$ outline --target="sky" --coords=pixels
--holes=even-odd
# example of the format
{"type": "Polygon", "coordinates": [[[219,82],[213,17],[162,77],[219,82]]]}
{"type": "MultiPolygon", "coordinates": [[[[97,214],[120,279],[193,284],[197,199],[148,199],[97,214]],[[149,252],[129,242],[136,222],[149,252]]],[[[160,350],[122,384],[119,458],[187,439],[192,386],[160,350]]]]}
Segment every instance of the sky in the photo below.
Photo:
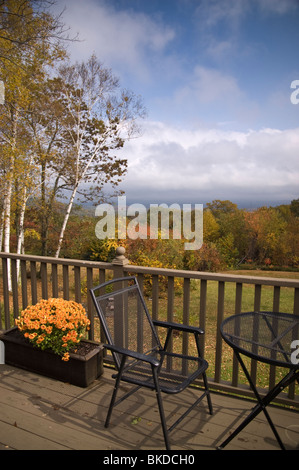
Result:
{"type": "Polygon", "coordinates": [[[69,45],[71,61],[85,61],[93,54],[120,79],[120,85],[141,96],[147,111],[147,116],[141,123],[142,131],[140,136],[127,142],[121,152],[128,159],[128,172],[121,185],[129,203],[205,204],[216,199],[229,200],[241,207],[254,208],[263,205],[278,205],[299,198],[299,9],[299,0],[57,0],[56,9],[61,10],[65,7],[63,19],[73,33],[78,33],[80,41],[69,45]]]}

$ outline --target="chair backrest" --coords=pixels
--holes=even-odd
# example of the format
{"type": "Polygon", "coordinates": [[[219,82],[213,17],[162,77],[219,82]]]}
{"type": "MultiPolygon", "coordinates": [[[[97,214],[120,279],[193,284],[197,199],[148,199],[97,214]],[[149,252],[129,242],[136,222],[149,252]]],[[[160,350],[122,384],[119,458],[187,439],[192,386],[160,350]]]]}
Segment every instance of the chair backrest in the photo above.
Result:
{"type": "MultiPolygon", "coordinates": [[[[109,281],[90,289],[91,296],[101,323],[106,340],[109,345],[113,345],[149,355],[152,350],[161,349],[161,345],[137,280],[134,276],[130,276],[109,281]]],[[[118,369],[120,365],[120,355],[113,353],[114,360],[118,369]]]]}

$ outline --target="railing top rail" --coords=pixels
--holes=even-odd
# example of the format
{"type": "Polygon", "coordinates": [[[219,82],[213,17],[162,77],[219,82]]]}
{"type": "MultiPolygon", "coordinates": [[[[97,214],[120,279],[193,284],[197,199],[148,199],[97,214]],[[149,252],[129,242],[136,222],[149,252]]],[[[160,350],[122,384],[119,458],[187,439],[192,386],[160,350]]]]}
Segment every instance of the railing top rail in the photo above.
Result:
{"type": "Polygon", "coordinates": [[[198,279],[202,279],[214,281],[233,282],[237,283],[260,284],[265,285],[286,287],[299,288],[299,280],[284,278],[275,278],[259,276],[254,276],[216,273],[195,271],[159,268],[147,267],[130,265],[126,265],[124,269],[126,272],[135,273],[157,275],[162,275],[172,277],[176,277],[198,279]]]}
{"type": "Polygon", "coordinates": [[[64,265],[85,267],[92,268],[97,268],[101,267],[105,269],[113,269],[113,264],[106,262],[93,261],[85,260],[80,260],[64,258],[47,257],[34,255],[17,254],[13,253],[8,253],[0,252],[0,258],[5,258],[23,260],[27,261],[44,262],[52,264],[59,264],[64,265]]]}
{"type": "MultiPolygon", "coordinates": [[[[124,271],[129,273],[159,275],[164,276],[185,278],[200,279],[212,281],[232,282],[239,283],[275,286],[295,288],[299,288],[299,280],[286,278],[275,278],[260,276],[256,276],[229,274],[207,272],[183,270],[138,266],[128,264],[123,266],[124,271]]],[[[91,268],[113,269],[114,264],[105,262],[72,259],[26,255],[11,253],[6,253],[0,252],[0,258],[6,258],[48,263],[91,268]]]]}

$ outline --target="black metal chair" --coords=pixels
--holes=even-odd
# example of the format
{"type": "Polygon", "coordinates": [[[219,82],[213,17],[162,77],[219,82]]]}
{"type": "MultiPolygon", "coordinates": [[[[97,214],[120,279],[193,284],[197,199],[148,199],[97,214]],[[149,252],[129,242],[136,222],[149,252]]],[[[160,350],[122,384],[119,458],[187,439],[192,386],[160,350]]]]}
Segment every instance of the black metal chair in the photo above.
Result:
{"type": "Polygon", "coordinates": [[[89,289],[107,341],[106,348],[111,351],[118,372],[113,376],[116,380],[105,424],[108,427],[113,407],[142,387],[155,390],[158,404],[166,448],[170,449],[168,433],[174,429],[203,398],[207,397],[209,412],[213,413],[212,404],[205,371],[208,367],[207,361],[202,358],[200,353],[199,336],[205,332],[200,328],[187,326],[182,324],[152,320],[136,278],[129,276],[107,282],[91,289],[89,289]],[[176,394],[184,390],[201,375],[203,380],[203,387],[199,389],[199,397],[168,430],[167,429],[161,393],[176,394]],[[174,331],[194,334],[198,353],[197,357],[169,352],[168,348],[172,341],[171,337],[174,331]],[[116,402],[117,391],[121,381],[137,385],[116,402]],[[163,347],[157,332],[161,326],[166,333],[163,347]]]}

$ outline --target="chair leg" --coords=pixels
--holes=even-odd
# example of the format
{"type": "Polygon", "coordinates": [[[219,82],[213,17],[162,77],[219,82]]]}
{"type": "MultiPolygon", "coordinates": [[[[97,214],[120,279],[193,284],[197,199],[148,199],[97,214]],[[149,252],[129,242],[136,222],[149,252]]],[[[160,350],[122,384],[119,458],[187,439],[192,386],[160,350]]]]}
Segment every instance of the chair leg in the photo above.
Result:
{"type": "Polygon", "coordinates": [[[126,361],[126,357],[124,356],[123,355],[119,371],[115,382],[114,388],[111,399],[110,404],[107,415],[105,423],[105,427],[108,427],[109,425],[110,420],[112,412],[113,406],[114,406],[117,394],[118,388],[120,381],[122,373],[122,371],[126,361]]]}
{"type": "MultiPolygon", "coordinates": [[[[213,410],[211,398],[209,388],[207,379],[206,374],[206,372],[203,372],[202,375],[205,389],[207,397],[208,404],[209,408],[210,415],[214,414],[213,413],[213,410]]],[[[200,351],[201,349],[199,341],[199,336],[198,334],[194,334],[195,338],[197,347],[198,355],[200,357],[202,357],[200,351]]]]}
{"type": "Polygon", "coordinates": [[[170,445],[167,426],[166,423],[164,409],[162,400],[161,393],[158,381],[157,371],[155,367],[153,366],[152,365],[152,369],[155,386],[155,389],[158,405],[160,416],[161,422],[164,438],[166,449],[166,450],[170,450],[170,445]]]}
{"type": "Polygon", "coordinates": [[[117,378],[115,383],[114,388],[111,399],[110,404],[107,415],[105,423],[105,424],[106,429],[109,425],[110,420],[112,412],[112,411],[115,401],[118,389],[119,382],[119,378],[117,378]]]}
{"type": "Polygon", "coordinates": [[[212,402],[210,394],[210,392],[207,380],[206,374],[205,371],[202,375],[205,388],[205,389],[207,393],[207,398],[209,409],[210,415],[213,415],[213,409],[212,402]]]}

